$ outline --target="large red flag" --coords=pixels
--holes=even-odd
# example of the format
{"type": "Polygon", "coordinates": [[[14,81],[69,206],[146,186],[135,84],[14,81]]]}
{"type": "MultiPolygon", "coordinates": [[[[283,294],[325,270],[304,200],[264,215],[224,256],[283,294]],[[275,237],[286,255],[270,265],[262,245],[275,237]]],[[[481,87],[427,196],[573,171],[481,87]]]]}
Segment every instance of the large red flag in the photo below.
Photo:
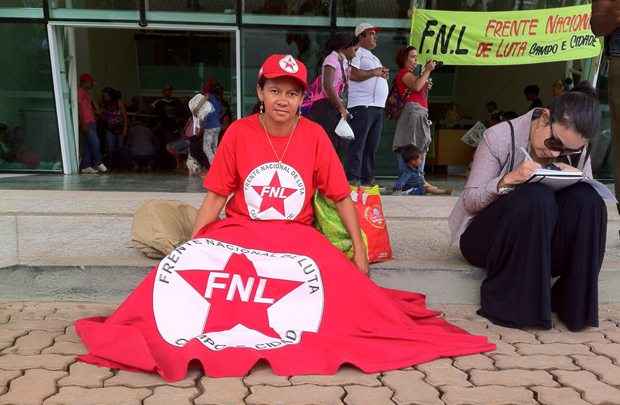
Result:
{"type": "Polygon", "coordinates": [[[343,363],[353,364],[367,373],[401,368],[442,357],[477,353],[495,349],[485,337],[473,336],[451,325],[426,308],[423,295],[380,288],[358,271],[348,259],[310,226],[278,221],[254,221],[232,218],[209,225],[198,237],[175,250],[159,264],[109,318],[92,318],[79,320],[75,327],[90,352],[80,360],[102,366],[159,373],[167,381],[176,381],[185,377],[189,363],[197,359],[208,376],[244,376],[259,360],[267,361],[277,375],[334,374],[343,363]]]}

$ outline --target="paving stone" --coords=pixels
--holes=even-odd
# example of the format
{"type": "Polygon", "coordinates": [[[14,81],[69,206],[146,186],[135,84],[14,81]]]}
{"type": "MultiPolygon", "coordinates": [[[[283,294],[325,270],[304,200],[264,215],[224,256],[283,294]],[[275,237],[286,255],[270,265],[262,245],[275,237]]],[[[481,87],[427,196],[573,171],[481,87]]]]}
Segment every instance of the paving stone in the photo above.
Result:
{"type": "Polygon", "coordinates": [[[58,386],[79,386],[89,388],[103,387],[103,381],[113,376],[111,369],[96,366],[78,361],[70,366],[69,371],[69,375],[63,378],[58,381],[58,386]]]}
{"type": "Polygon", "coordinates": [[[87,352],[86,348],[82,343],[66,342],[57,342],[52,346],[47,348],[42,351],[44,353],[56,354],[77,355],[86,354],[87,352]]]}
{"type": "Polygon", "coordinates": [[[534,334],[523,330],[513,328],[509,328],[491,324],[488,328],[490,332],[495,334],[499,334],[502,341],[512,344],[517,343],[530,343],[535,344],[539,343],[534,334]]]}
{"type": "Polygon", "coordinates": [[[27,370],[24,375],[15,379],[11,382],[9,391],[5,394],[0,396],[0,405],[11,405],[15,404],[24,405],[37,405],[42,404],[43,400],[56,392],[56,381],[67,373],[60,371],[52,371],[37,369],[32,370],[27,370]]]}
{"type": "Polygon", "coordinates": [[[45,319],[54,320],[59,320],[74,321],[83,318],[99,316],[108,316],[111,314],[112,310],[107,309],[103,310],[99,306],[94,308],[86,308],[64,309],[57,311],[46,316],[45,319]]]}
{"type": "Polygon", "coordinates": [[[573,371],[553,370],[550,372],[557,377],[559,382],[563,385],[571,387],[582,393],[583,400],[595,405],[607,405],[620,403],[620,390],[603,383],[597,379],[595,375],[587,371],[573,371]]]}
{"type": "Polygon", "coordinates": [[[12,320],[1,327],[7,328],[7,329],[25,331],[42,330],[52,332],[63,332],[68,325],[69,321],[57,320],[12,320]]]}
{"type": "MultiPolygon", "coordinates": [[[[333,386],[299,385],[297,386],[282,387],[260,386],[255,386],[251,387],[251,394],[245,399],[245,403],[249,405],[328,405],[344,404],[341,400],[345,393],[343,387],[333,386]]],[[[220,402],[213,402],[213,404],[220,404],[220,402]]],[[[205,404],[212,402],[201,402],[205,404]]],[[[196,400],[195,404],[200,404],[196,400]]],[[[224,402],[227,404],[234,402],[224,402]]],[[[240,401],[239,404],[244,403],[240,401]]]]}
{"type": "Polygon", "coordinates": [[[11,317],[14,312],[9,310],[4,310],[0,309],[0,324],[6,323],[9,322],[9,321],[11,317]]]}
{"type": "Polygon", "coordinates": [[[388,387],[371,387],[352,385],[344,387],[347,393],[347,395],[343,401],[348,405],[393,405],[394,403],[391,399],[393,393],[388,387]]]}
{"type": "Polygon", "coordinates": [[[11,320],[19,321],[20,320],[43,320],[46,316],[50,315],[55,311],[53,308],[45,309],[41,309],[37,310],[37,309],[26,308],[19,312],[15,312],[11,318],[11,320]]]}
{"type": "Polygon", "coordinates": [[[458,357],[454,359],[454,366],[462,370],[467,371],[473,369],[494,370],[495,368],[493,360],[484,355],[476,354],[475,355],[463,356],[458,357]]]}
{"type": "Polygon", "coordinates": [[[447,405],[533,405],[537,404],[533,396],[533,392],[525,388],[521,387],[487,386],[482,387],[474,387],[470,388],[460,387],[444,387],[444,394],[442,398],[447,405]]]}
{"type": "Polygon", "coordinates": [[[553,379],[552,375],[542,370],[510,370],[491,371],[483,370],[472,370],[470,374],[470,378],[473,384],[477,386],[493,385],[497,385],[513,387],[526,386],[532,386],[537,385],[551,387],[559,386],[553,379]]]}
{"type": "MultiPolygon", "coordinates": [[[[216,378],[203,377],[199,380],[204,393],[194,400],[195,405],[243,404],[244,399],[248,393],[248,388],[245,386],[240,378],[216,378]]],[[[276,389],[280,390],[284,390],[290,387],[276,389]]]]}
{"type": "Polygon", "coordinates": [[[290,381],[295,385],[306,384],[325,385],[347,385],[351,384],[367,386],[380,386],[381,384],[378,378],[379,374],[366,374],[357,369],[350,367],[343,367],[334,375],[313,375],[297,376],[291,377],[290,381]]]}
{"type": "Polygon", "coordinates": [[[169,383],[162,379],[159,375],[139,372],[132,372],[120,370],[115,376],[104,381],[104,387],[113,386],[125,386],[133,388],[139,388],[163,385],[169,385],[177,387],[194,387],[198,376],[198,370],[193,370],[189,371],[187,376],[183,380],[173,383],[169,383]]]}
{"type": "Polygon", "coordinates": [[[243,379],[244,383],[247,385],[260,385],[283,386],[288,386],[292,384],[287,377],[283,376],[279,376],[274,374],[269,366],[264,364],[260,364],[253,369],[250,374],[243,379]]]}
{"type": "Polygon", "coordinates": [[[498,333],[489,329],[487,322],[482,322],[471,320],[455,320],[450,323],[472,334],[477,335],[490,336],[494,336],[499,337],[498,333]]]}
{"type": "Polygon", "coordinates": [[[145,388],[135,389],[124,387],[88,388],[76,387],[62,387],[57,394],[47,399],[42,405],[67,405],[71,404],[88,405],[141,405],[143,400],[151,395],[151,391],[145,388]]]}
{"type": "Polygon", "coordinates": [[[40,354],[43,349],[52,345],[56,336],[58,335],[58,332],[39,331],[33,331],[24,336],[17,338],[13,346],[3,350],[3,354],[12,354],[31,355],[40,354]]]}
{"type": "Polygon", "coordinates": [[[0,309],[6,310],[15,311],[15,312],[23,310],[24,306],[26,305],[22,302],[4,302],[0,304],[0,309]]]}
{"type": "Polygon", "coordinates": [[[0,394],[6,392],[8,387],[7,386],[10,381],[22,375],[21,371],[14,371],[0,370],[0,394]]]}
{"type": "Polygon", "coordinates": [[[29,356],[25,356],[13,354],[9,354],[0,356],[0,369],[9,370],[17,370],[36,369],[40,368],[48,370],[65,370],[69,365],[75,361],[75,356],[68,356],[52,354],[46,354],[29,356]]]}
{"type": "Polygon", "coordinates": [[[467,387],[472,385],[467,380],[467,374],[452,365],[452,359],[441,359],[419,365],[415,367],[426,375],[426,381],[433,386],[441,386],[445,385],[456,386],[462,386],[467,387]]]}
{"type": "Polygon", "coordinates": [[[583,354],[592,354],[587,346],[582,344],[566,344],[562,343],[542,344],[532,344],[518,343],[516,346],[519,353],[523,355],[536,355],[540,354],[547,355],[560,355],[583,354]]]}
{"type": "Polygon", "coordinates": [[[607,330],[604,332],[607,339],[608,339],[615,343],[620,343],[620,328],[615,328],[617,329],[611,329],[607,330]]]}
{"type": "Polygon", "coordinates": [[[620,344],[614,343],[594,343],[590,345],[592,349],[595,353],[601,354],[607,356],[611,358],[615,364],[620,365],[620,344]]]}
{"type": "Polygon", "coordinates": [[[613,365],[609,358],[602,356],[587,356],[577,355],[574,356],[576,363],[584,369],[592,372],[598,376],[604,382],[613,385],[620,386],[620,366],[613,365]]]}
{"type": "Polygon", "coordinates": [[[538,402],[543,405],[589,405],[588,403],[582,400],[578,392],[570,388],[531,387],[538,395],[537,396],[538,402]]]}
{"type": "Polygon", "coordinates": [[[392,371],[385,373],[382,379],[383,383],[387,386],[394,392],[393,401],[400,405],[406,404],[427,405],[441,405],[443,404],[439,398],[439,392],[436,388],[424,381],[425,376],[422,372],[415,370],[409,371],[392,371]]]}
{"type": "Polygon", "coordinates": [[[80,338],[75,331],[75,329],[74,325],[69,325],[66,329],[64,334],[62,335],[57,336],[55,339],[56,342],[66,342],[81,343],[81,339],[80,338]]]}
{"type": "Polygon", "coordinates": [[[432,309],[443,313],[445,318],[451,322],[456,319],[473,320],[473,319],[486,321],[485,319],[476,314],[477,306],[466,304],[433,304],[432,309]]]}
{"type": "Polygon", "coordinates": [[[0,330],[0,347],[8,347],[13,346],[17,338],[24,336],[28,333],[26,331],[14,330],[5,329],[4,326],[0,330]]]}
{"type": "Polygon", "coordinates": [[[552,332],[545,331],[537,333],[538,339],[541,342],[545,344],[552,343],[559,343],[576,344],[594,342],[605,342],[605,336],[600,332],[552,332]]]}
{"type": "Polygon", "coordinates": [[[509,344],[501,340],[496,334],[495,336],[491,336],[488,340],[492,343],[496,345],[496,349],[488,354],[498,354],[513,355],[517,355],[516,349],[514,345],[509,344]]]}
{"type": "Polygon", "coordinates": [[[148,397],[142,404],[147,405],[193,405],[192,399],[196,397],[199,392],[197,388],[181,388],[165,386],[154,388],[154,392],[152,396],[148,397]]]}
{"type": "Polygon", "coordinates": [[[528,356],[520,356],[494,355],[495,365],[498,369],[519,369],[542,370],[554,369],[573,370],[579,370],[580,368],[575,365],[569,356],[534,355],[528,356]]]}

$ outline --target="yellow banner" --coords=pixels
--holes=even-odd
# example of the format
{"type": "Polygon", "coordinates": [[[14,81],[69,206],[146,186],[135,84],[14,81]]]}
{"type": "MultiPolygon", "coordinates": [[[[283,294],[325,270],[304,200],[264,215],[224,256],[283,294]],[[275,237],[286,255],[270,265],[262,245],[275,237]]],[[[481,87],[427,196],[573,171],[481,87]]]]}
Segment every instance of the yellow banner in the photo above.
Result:
{"type": "Polygon", "coordinates": [[[410,44],[418,49],[420,64],[433,59],[452,65],[517,65],[591,58],[599,55],[602,49],[600,41],[595,37],[590,28],[591,4],[549,9],[502,12],[465,12],[416,9],[412,18],[410,44]]]}

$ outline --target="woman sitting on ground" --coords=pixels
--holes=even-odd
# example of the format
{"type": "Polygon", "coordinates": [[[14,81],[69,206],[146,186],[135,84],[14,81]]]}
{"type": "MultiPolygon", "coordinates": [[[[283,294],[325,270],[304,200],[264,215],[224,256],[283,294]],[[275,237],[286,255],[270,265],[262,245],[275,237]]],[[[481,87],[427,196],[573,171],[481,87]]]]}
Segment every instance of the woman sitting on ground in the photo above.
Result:
{"type": "Polygon", "coordinates": [[[577,331],[589,326],[598,327],[598,277],[605,251],[607,212],[602,198],[588,183],[580,182],[557,191],[543,184],[526,183],[534,171],[551,163],[563,170],[581,170],[588,179],[592,177],[588,145],[598,132],[600,121],[600,109],[594,90],[585,81],[573,90],[554,99],[550,108],[537,108],[513,120],[500,123],[487,130],[476,152],[471,172],[464,191],[449,218],[454,241],[459,241],[462,254],[472,264],[485,269],[488,274],[481,287],[481,308],[478,313],[497,324],[512,327],[537,327],[547,329],[552,327],[551,313],[555,312],[571,331],[577,331]],[[552,287],[552,277],[559,277],[552,287]]]}
{"type": "Polygon", "coordinates": [[[219,147],[204,183],[208,192],[197,216],[193,240],[179,247],[160,263],[110,318],[79,320],[76,329],[91,353],[81,360],[109,367],[157,372],[169,381],[185,378],[189,364],[197,360],[208,376],[244,376],[260,361],[265,361],[277,375],[333,374],[345,363],[352,364],[369,373],[400,368],[441,357],[477,353],[495,348],[483,337],[473,336],[447,323],[425,307],[423,297],[417,294],[379,288],[367,277],[368,267],[366,253],[344,170],[327,135],[318,124],[299,116],[299,109],[307,83],[306,66],[289,55],[271,55],[260,69],[257,87],[262,112],[238,120],[231,124],[219,147]],[[312,201],[316,190],[335,202],[335,206],[353,241],[354,256],[352,262],[314,228],[312,201]],[[220,211],[225,208],[227,219],[219,220],[220,211]]]}

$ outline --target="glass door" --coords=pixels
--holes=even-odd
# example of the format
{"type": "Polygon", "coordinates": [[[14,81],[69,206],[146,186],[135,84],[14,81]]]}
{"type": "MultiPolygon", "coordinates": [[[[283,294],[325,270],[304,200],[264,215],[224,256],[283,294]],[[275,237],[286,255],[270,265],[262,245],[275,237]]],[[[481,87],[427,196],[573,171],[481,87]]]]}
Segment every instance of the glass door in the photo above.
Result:
{"type": "Polygon", "coordinates": [[[79,141],[77,107],[77,90],[75,70],[75,44],[73,28],[60,26],[48,25],[48,38],[50,45],[50,56],[52,64],[52,70],[54,93],[57,109],[57,117],[63,165],[64,174],[77,174],[79,170],[79,141]]]}

